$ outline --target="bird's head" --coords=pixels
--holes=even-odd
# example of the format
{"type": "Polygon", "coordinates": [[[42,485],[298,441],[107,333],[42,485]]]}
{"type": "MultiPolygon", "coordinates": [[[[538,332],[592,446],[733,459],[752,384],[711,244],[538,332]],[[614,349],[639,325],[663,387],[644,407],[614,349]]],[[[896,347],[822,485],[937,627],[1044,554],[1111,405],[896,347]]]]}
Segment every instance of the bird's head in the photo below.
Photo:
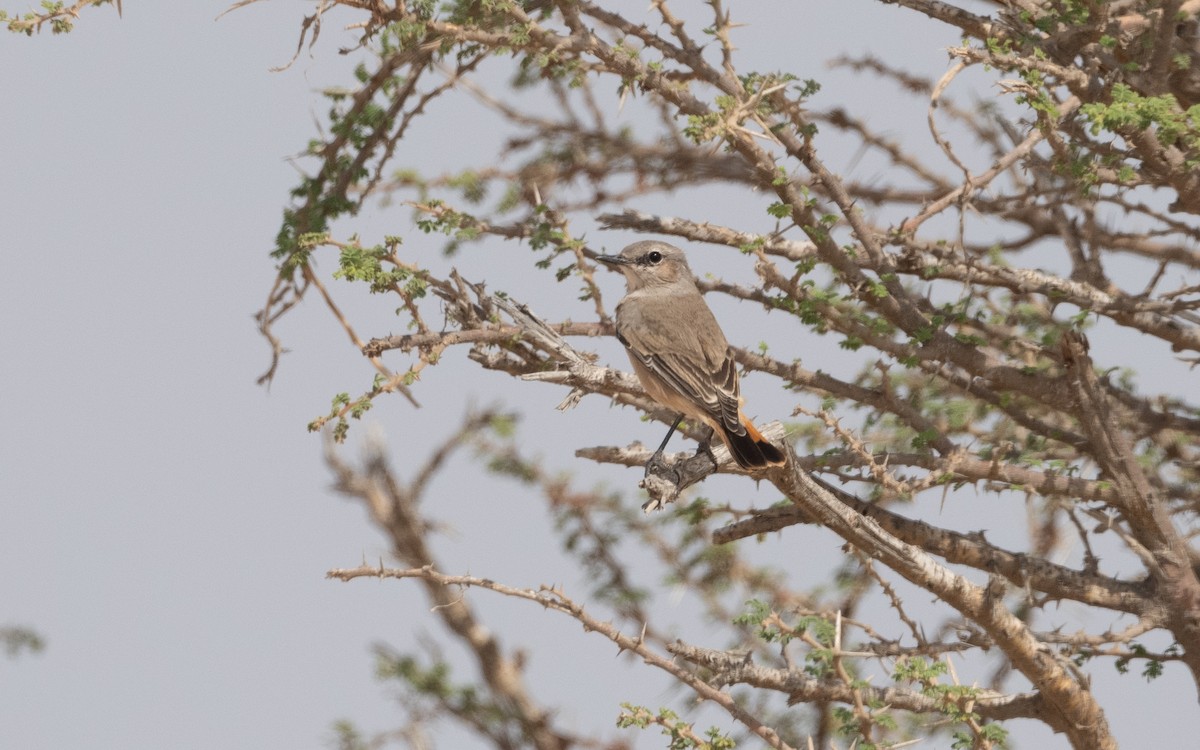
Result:
{"type": "Polygon", "coordinates": [[[694,285],[695,281],[682,251],[677,247],[658,241],[640,241],[627,246],[616,256],[600,255],[595,259],[617,268],[625,275],[629,293],[646,287],[668,286],[685,283],[694,285]]]}

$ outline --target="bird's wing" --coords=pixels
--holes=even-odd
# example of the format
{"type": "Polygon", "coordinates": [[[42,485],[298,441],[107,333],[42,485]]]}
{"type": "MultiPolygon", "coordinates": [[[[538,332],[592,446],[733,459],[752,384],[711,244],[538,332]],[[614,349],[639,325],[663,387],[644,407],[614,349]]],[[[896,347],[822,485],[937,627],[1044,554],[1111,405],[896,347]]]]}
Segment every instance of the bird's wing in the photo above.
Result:
{"type": "Polygon", "coordinates": [[[644,310],[637,324],[617,324],[618,336],[629,352],[666,384],[730,431],[739,435],[744,432],[740,419],[740,393],[736,365],[724,336],[707,306],[697,293],[698,307],[688,306],[686,321],[668,330],[659,323],[672,318],[655,315],[653,310],[644,310]]]}

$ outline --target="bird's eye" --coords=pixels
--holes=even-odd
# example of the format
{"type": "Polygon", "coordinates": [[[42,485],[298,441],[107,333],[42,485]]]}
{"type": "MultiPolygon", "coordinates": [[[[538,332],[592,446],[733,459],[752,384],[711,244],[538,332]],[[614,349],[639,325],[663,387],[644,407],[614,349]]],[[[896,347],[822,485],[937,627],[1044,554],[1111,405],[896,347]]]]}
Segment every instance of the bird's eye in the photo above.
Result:
{"type": "Polygon", "coordinates": [[[651,264],[656,264],[660,263],[663,257],[661,253],[657,251],[653,251],[648,253],[646,257],[651,264]]]}

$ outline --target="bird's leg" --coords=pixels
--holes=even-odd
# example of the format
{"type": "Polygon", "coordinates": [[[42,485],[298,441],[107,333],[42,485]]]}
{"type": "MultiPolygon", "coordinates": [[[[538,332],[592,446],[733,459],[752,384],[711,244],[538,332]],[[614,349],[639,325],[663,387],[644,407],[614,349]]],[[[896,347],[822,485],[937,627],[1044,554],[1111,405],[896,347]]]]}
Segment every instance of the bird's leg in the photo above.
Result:
{"type": "Polygon", "coordinates": [[[712,462],[715,468],[717,465],[717,460],[711,448],[711,441],[715,433],[713,426],[706,425],[706,435],[700,442],[695,455],[706,455],[712,462]]]}
{"type": "Polygon", "coordinates": [[[645,472],[644,476],[648,476],[652,473],[657,475],[669,472],[676,476],[676,484],[678,479],[678,475],[662,458],[663,453],[670,439],[682,421],[684,417],[681,413],[672,424],[667,434],[655,452],[650,458],[645,466],[645,472]]]}

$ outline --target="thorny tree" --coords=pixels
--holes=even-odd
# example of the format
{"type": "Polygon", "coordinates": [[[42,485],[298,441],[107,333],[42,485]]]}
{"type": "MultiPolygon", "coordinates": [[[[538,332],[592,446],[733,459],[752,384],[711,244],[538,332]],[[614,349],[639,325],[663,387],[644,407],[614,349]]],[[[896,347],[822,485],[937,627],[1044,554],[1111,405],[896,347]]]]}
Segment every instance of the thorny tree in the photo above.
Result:
{"type": "MultiPolygon", "coordinates": [[[[920,80],[894,61],[862,57],[837,62],[927,103],[928,117],[895,141],[888,113],[831,108],[794,53],[759,71],[742,67],[754,31],[720,0],[699,8],[653,0],[648,10],[585,0],[321,0],[302,24],[301,45],[312,43],[337,10],[363,57],[354,88],[331,91],[329,131],[307,147],[311,165],[288,205],[278,240],[279,274],[259,321],[280,362],[279,320],[303,298],[318,295],[378,372],[372,386],[312,423],[338,437],[379,397],[409,398],[449,348],[464,347],[478,366],[573,389],[566,402],[602,397],[669,421],[626,373],[598,366],[585,337],[612,334],[612,303],[585,232],[601,227],[708,248],[754,270],[756,285],[702,280],[710,300],[726,296],[786,320],[797,336],[828,336],[863,358],[861,371],[840,377],[774,354],[771,345],[735,349],[742,368],[796,395],[796,422],[768,431],[790,445],[789,466],[760,474],[783,501],[762,510],[714,498],[690,501],[651,477],[646,488],[666,511],[642,516],[633,500],[579,489],[484,426],[503,424],[499,414],[475,414],[403,482],[377,449],[357,468],[329,449],[340,490],[365,502],[404,567],[332,571],[335,577],[417,578],[449,632],[477,656],[477,677],[461,684],[417,656],[381,653],[384,671],[408,686],[415,724],[450,718],[499,748],[624,747],[631,735],[580,736],[526,687],[518,656],[483,628],[466,589],[483,588],[561,613],[687,687],[688,696],[727,711],[727,725],[698,730],[674,712],[626,705],[619,724],[662,729],[674,747],[727,747],[740,737],[774,747],[887,747],[942,733],[956,747],[1000,747],[1011,719],[1040,721],[1079,750],[1116,747],[1105,710],[1088,686],[1094,669],[1186,670],[1200,683],[1200,585],[1193,537],[1200,490],[1200,412],[1190,395],[1140,393],[1129,370],[1154,358],[1193,364],[1200,349],[1198,219],[1200,208],[1200,2],[1009,1],[991,4],[896,0],[901,10],[961,39],[941,80],[920,80]],[[479,450],[483,462],[542,491],[568,550],[600,585],[592,592],[519,588],[441,568],[429,544],[436,525],[419,503],[431,476],[462,443],[479,450]],[[509,140],[495,160],[461,171],[419,175],[399,158],[417,126],[457,96],[487,108],[509,140]],[[659,624],[644,571],[630,571],[612,549],[635,538],[704,601],[715,634],[706,644],[674,640],[659,624]],[[743,538],[783,546],[803,523],[845,540],[829,586],[813,592],[747,561],[743,538]],[[929,494],[945,503],[999,503],[1030,520],[1026,545],[1010,549],[921,511],[929,494]],[[525,263],[532,248],[542,289],[555,277],[574,307],[557,323],[529,300],[486,292],[490,265],[525,263]],[[334,299],[331,275],[383,296],[411,332],[365,339],[334,299]],[[754,202],[760,211],[741,226],[712,223],[683,201],[654,204],[655,197],[696,187],[754,202]],[[383,197],[411,208],[384,242],[373,246],[342,230],[365,202],[383,197]],[[1085,333],[1136,332],[1138,345],[1093,363],[1085,333]],[[1066,602],[1104,616],[1054,628],[1048,606],[1066,602]],[[846,153],[878,158],[888,168],[869,180],[853,179],[846,153]],[[912,584],[939,602],[926,610],[910,606],[896,588],[912,584]],[[459,270],[427,250],[440,233],[459,270]],[[645,210],[646,205],[677,205],[673,216],[645,210]]],[[[647,450],[580,446],[580,459],[637,467],[647,450]]],[[[681,485],[737,470],[719,450],[720,467],[689,461],[681,485]]],[[[777,8],[769,21],[815,36],[798,11],[777,8]]],[[[444,145],[473,137],[471,124],[442,122],[444,145]]]]}

